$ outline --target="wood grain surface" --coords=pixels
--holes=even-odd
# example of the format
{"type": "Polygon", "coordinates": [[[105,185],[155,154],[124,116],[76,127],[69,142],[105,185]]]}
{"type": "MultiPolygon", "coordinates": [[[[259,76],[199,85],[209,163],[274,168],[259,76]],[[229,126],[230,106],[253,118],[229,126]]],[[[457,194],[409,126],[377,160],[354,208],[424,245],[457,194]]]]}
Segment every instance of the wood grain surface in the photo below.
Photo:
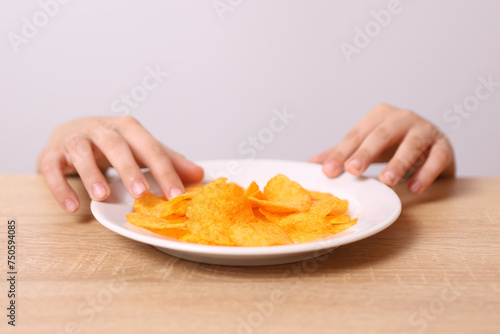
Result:
{"type": "Polygon", "coordinates": [[[8,283],[2,279],[0,291],[2,333],[309,333],[500,333],[500,178],[441,179],[422,195],[410,195],[402,184],[395,189],[403,201],[403,211],[398,221],[382,232],[364,240],[341,247],[321,258],[292,264],[264,267],[226,267],[189,262],[162,253],[150,246],[133,241],[107,230],[94,219],[89,210],[89,200],[78,177],[70,180],[82,200],[81,209],[71,216],[60,209],[39,175],[1,175],[0,180],[1,255],[0,269],[7,276],[7,220],[16,219],[18,253],[17,266],[16,327],[7,325],[8,283]]]}

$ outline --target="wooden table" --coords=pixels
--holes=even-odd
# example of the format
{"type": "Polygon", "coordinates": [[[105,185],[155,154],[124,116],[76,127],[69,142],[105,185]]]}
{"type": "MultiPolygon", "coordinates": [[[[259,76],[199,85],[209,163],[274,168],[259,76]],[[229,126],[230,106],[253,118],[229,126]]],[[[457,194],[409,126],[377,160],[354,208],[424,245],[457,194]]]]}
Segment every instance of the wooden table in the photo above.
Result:
{"type": "Polygon", "coordinates": [[[4,175],[0,177],[1,267],[7,277],[7,220],[15,218],[17,247],[16,328],[7,325],[8,281],[1,280],[2,333],[323,333],[500,333],[500,178],[443,179],[435,183],[430,190],[419,196],[408,194],[402,184],[396,189],[403,202],[403,212],[397,222],[382,232],[367,239],[339,248],[320,260],[268,267],[229,267],[201,264],[178,259],[160,252],[150,246],[127,239],[108,230],[94,220],[89,210],[89,201],[79,180],[75,177],[71,182],[83,199],[81,209],[74,215],[65,214],[58,206],[39,175],[4,175]]]}

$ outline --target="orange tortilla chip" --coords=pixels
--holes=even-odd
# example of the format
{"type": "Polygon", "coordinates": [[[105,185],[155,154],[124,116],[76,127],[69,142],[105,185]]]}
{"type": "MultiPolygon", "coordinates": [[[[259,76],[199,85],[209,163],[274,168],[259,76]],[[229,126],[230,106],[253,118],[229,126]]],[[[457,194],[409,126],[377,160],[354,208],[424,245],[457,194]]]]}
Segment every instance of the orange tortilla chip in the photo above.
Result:
{"type": "Polygon", "coordinates": [[[229,236],[234,245],[242,246],[257,247],[266,246],[270,246],[274,244],[272,238],[267,238],[259,233],[258,234],[252,225],[244,222],[240,222],[235,224],[230,227],[230,231],[229,236]]]}
{"type": "Polygon", "coordinates": [[[289,213],[283,213],[271,212],[263,208],[258,208],[259,212],[268,220],[272,223],[278,223],[283,219],[289,216],[289,213]]]}
{"type": "Polygon", "coordinates": [[[289,206],[283,203],[270,202],[270,201],[258,199],[252,196],[253,197],[248,197],[248,198],[251,203],[252,207],[257,208],[263,208],[267,210],[267,211],[274,212],[289,213],[298,212],[299,210],[298,208],[291,206],[289,206]]]}
{"type": "Polygon", "coordinates": [[[184,228],[187,226],[185,218],[181,217],[170,217],[166,218],[149,216],[141,213],[134,212],[127,215],[127,218],[130,223],[140,227],[154,229],[182,228],[184,228]]]}
{"type": "Polygon", "coordinates": [[[312,199],[308,192],[304,189],[296,182],[292,181],[282,174],[278,174],[269,181],[265,187],[263,193],[266,200],[283,206],[296,208],[296,211],[300,212],[304,212],[309,210],[312,204],[312,199]]]}
{"type": "Polygon", "coordinates": [[[150,193],[148,193],[143,197],[135,200],[134,203],[134,208],[136,212],[141,213],[147,215],[154,216],[154,208],[155,206],[166,202],[166,200],[158,197],[150,193]]]}
{"type": "Polygon", "coordinates": [[[357,221],[357,219],[354,219],[349,222],[349,223],[334,225],[332,227],[332,234],[336,234],[341,232],[355,225],[357,221]]]}
{"type": "Polygon", "coordinates": [[[185,216],[190,205],[190,201],[183,201],[183,203],[174,211],[175,215],[180,216],[185,216]]]}
{"type": "Polygon", "coordinates": [[[180,240],[184,236],[189,233],[187,229],[188,228],[178,228],[158,229],[154,229],[148,228],[148,230],[154,233],[167,237],[180,240]]]}
{"type": "Polygon", "coordinates": [[[331,214],[332,211],[338,207],[341,201],[340,199],[330,194],[324,194],[324,196],[323,197],[319,199],[314,201],[309,211],[309,212],[323,217],[329,215],[327,214],[331,214]]]}
{"type": "Polygon", "coordinates": [[[262,237],[270,242],[271,245],[280,245],[291,244],[294,242],[293,239],[288,236],[280,227],[275,224],[270,224],[267,220],[257,219],[256,223],[251,224],[252,228],[262,237]]]}
{"type": "Polygon", "coordinates": [[[247,222],[252,219],[255,219],[249,200],[244,195],[243,189],[235,184],[214,182],[208,184],[199,192],[193,198],[186,214],[189,219],[188,228],[191,233],[199,235],[202,239],[222,245],[230,245],[234,244],[229,235],[230,233],[229,228],[234,225],[247,222]]]}
{"type": "Polygon", "coordinates": [[[209,245],[217,245],[215,244],[203,239],[199,236],[188,231],[187,233],[180,238],[181,241],[195,243],[209,245]]]}
{"type": "Polygon", "coordinates": [[[252,182],[248,187],[245,192],[245,197],[248,197],[252,195],[258,191],[259,191],[259,187],[254,180],[252,182]]]}
{"type": "Polygon", "coordinates": [[[345,214],[340,214],[342,215],[334,216],[326,216],[326,220],[328,224],[334,225],[343,224],[349,223],[351,221],[351,217],[349,215],[345,214]]]}
{"type": "Polygon", "coordinates": [[[334,216],[347,213],[348,209],[348,201],[345,200],[341,200],[337,206],[329,213],[329,216],[334,216]]]}
{"type": "Polygon", "coordinates": [[[188,193],[192,193],[200,191],[202,188],[203,190],[204,185],[200,185],[202,184],[198,185],[195,185],[186,187],[185,190],[188,193]]]}
{"type": "Polygon", "coordinates": [[[163,217],[175,214],[176,210],[177,210],[185,204],[185,201],[193,199],[194,193],[185,193],[178,196],[168,201],[165,201],[156,205],[152,209],[152,215],[155,216],[163,217]]]}

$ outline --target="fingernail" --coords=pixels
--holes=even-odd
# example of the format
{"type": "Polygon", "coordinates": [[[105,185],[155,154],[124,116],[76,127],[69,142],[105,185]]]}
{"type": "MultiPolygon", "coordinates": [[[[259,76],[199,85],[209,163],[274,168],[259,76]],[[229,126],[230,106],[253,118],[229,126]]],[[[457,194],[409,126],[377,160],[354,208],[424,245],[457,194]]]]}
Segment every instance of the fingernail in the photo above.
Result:
{"type": "Polygon", "coordinates": [[[178,196],[183,194],[183,191],[181,189],[177,188],[172,188],[170,191],[170,198],[172,199],[178,196]]]}
{"type": "Polygon", "coordinates": [[[139,196],[148,190],[147,189],[147,188],[143,182],[139,181],[135,181],[132,186],[132,191],[135,196],[139,196]]]}
{"type": "Polygon", "coordinates": [[[352,159],[348,164],[348,166],[352,169],[356,170],[357,171],[361,171],[362,167],[362,164],[360,160],[358,159],[352,159]]]}
{"type": "Polygon", "coordinates": [[[421,189],[421,184],[417,181],[412,182],[409,186],[409,188],[410,192],[415,193],[419,192],[421,189]]]}
{"type": "Polygon", "coordinates": [[[64,201],[64,206],[68,212],[75,212],[77,209],[77,203],[74,201],[70,199],[68,199],[64,201]]]}
{"type": "Polygon", "coordinates": [[[334,161],[330,161],[326,163],[325,163],[323,168],[325,172],[332,175],[336,173],[340,168],[339,164],[334,161]]]}
{"type": "Polygon", "coordinates": [[[386,171],[383,175],[383,177],[387,182],[390,186],[391,186],[395,185],[397,178],[396,174],[392,171],[388,170],[390,171],[386,171]]]}
{"type": "Polygon", "coordinates": [[[100,183],[95,183],[92,188],[93,194],[96,199],[100,199],[105,197],[106,194],[106,190],[104,186],[100,183]]]}

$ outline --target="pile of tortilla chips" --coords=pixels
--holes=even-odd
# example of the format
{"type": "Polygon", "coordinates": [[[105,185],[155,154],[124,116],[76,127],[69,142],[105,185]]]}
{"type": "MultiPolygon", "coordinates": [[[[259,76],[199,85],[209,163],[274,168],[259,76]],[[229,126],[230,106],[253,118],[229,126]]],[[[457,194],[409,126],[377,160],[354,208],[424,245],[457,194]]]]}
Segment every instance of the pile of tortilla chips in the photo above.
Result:
{"type": "Polygon", "coordinates": [[[205,185],[198,185],[186,188],[186,193],[168,201],[151,194],[135,201],[134,205],[135,211],[127,216],[128,221],[133,224],[159,234],[187,242],[212,245],[237,246],[268,246],[301,243],[327,237],[340,232],[354,225],[357,219],[352,219],[347,213],[348,203],[330,194],[306,190],[283,175],[278,174],[268,182],[262,192],[256,183],[252,182],[246,190],[235,184],[226,182],[226,178],[219,178],[205,185]]]}

